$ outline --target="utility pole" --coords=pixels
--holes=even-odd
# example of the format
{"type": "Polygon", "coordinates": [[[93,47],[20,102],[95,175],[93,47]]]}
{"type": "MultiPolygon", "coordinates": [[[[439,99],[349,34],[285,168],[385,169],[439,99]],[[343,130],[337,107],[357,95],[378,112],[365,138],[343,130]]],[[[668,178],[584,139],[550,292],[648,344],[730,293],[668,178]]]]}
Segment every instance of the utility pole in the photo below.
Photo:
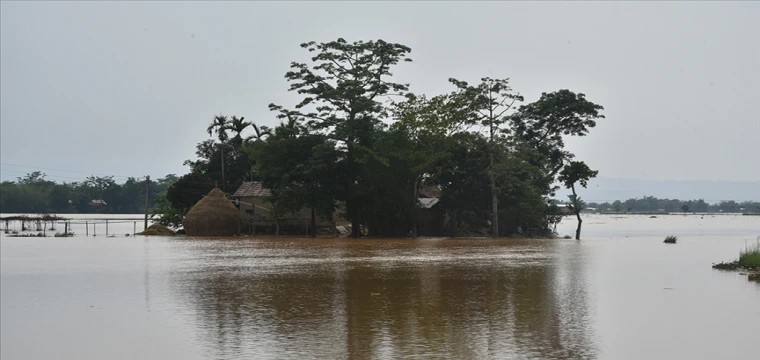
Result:
{"type": "Polygon", "coordinates": [[[150,175],[146,176],[146,183],[145,204],[145,211],[144,226],[144,230],[147,230],[148,224],[148,210],[149,200],[150,180],[150,175]]]}
{"type": "Polygon", "coordinates": [[[220,147],[221,159],[222,185],[222,191],[226,190],[225,189],[225,185],[224,172],[225,172],[224,165],[224,142],[221,138],[220,141],[220,147]]]}

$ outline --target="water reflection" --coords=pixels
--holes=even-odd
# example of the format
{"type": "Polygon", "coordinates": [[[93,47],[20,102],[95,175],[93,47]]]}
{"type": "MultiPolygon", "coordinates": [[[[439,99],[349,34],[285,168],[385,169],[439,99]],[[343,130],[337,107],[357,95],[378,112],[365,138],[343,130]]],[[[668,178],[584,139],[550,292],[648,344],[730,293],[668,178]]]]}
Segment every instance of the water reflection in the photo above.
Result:
{"type": "Polygon", "coordinates": [[[209,357],[225,359],[258,356],[281,358],[301,357],[336,358],[548,358],[596,358],[597,346],[593,332],[592,303],[586,288],[586,258],[583,247],[575,242],[456,240],[364,240],[360,241],[328,240],[316,242],[297,239],[257,240],[246,241],[183,240],[184,263],[171,273],[174,295],[196,313],[198,339],[206,348],[209,357]]]}

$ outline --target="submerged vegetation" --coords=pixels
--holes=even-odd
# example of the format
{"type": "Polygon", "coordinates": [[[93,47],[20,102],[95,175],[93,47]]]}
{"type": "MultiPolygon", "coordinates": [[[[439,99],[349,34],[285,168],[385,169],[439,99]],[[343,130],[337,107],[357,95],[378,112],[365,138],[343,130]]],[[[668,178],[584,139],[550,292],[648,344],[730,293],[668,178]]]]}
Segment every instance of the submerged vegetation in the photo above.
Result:
{"type": "Polygon", "coordinates": [[[664,241],[664,243],[675,244],[677,242],[677,238],[678,237],[670,235],[672,236],[667,236],[664,241]]]}
{"type": "Polygon", "coordinates": [[[744,250],[740,251],[738,260],[730,262],[724,262],[712,265],[713,268],[723,270],[748,270],[748,279],[752,281],[756,281],[760,282],[760,237],[755,244],[747,245],[744,250]]]}
{"type": "Polygon", "coordinates": [[[760,240],[752,245],[747,246],[740,254],[738,261],[739,265],[747,267],[760,267],[760,240]]]}

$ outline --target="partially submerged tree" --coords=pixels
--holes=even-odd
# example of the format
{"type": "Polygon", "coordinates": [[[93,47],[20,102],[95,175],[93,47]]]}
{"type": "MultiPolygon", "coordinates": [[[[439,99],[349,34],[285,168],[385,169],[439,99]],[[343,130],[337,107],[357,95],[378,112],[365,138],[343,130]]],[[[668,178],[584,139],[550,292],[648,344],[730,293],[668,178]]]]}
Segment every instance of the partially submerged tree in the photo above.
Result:
{"type": "Polygon", "coordinates": [[[571,201],[571,209],[576,215],[578,222],[576,233],[576,240],[580,240],[582,221],[580,214],[582,210],[582,202],[575,189],[575,184],[579,184],[586,189],[589,179],[596,177],[599,171],[591,170],[584,162],[572,161],[562,169],[559,175],[559,179],[567,188],[572,190],[572,195],[569,196],[571,201]]]}
{"type": "Polygon", "coordinates": [[[357,187],[366,181],[359,176],[360,170],[359,166],[369,158],[375,156],[371,147],[372,134],[381,120],[387,117],[387,109],[380,100],[392,95],[404,95],[408,89],[408,84],[396,83],[387,80],[391,75],[391,67],[402,61],[412,61],[405,56],[411,51],[410,47],[381,40],[373,41],[359,41],[350,43],[341,38],[325,43],[310,42],[301,44],[302,48],[316,53],[311,59],[312,65],[295,62],[291,63],[292,70],[284,75],[290,84],[290,90],[305,96],[294,110],[287,110],[278,105],[270,104],[270,109],[279,112],[281,117],[294,114],[303,117],[310,128],[324,132],[337,143],[339,149],[344,153],[348,175],[345,179],[345,198],[347,205],[347,215],[352,224],[352,237],[359,237],[360,220],[357,199],[357,187]]]}
{"type": "Polygon", "coordinates": [[[397,132],[405,141],[406,146],[398,146],[394,154],[408,171],[413,180],[411,201],[414,224],[412,231],[412,237],[417,237],[418,205],[419,190],[425,179],[431,180],[436,178],[443,169],[442,162],[451,155],[448,149],[447,140],[450,135],[466,129],[471,123],[472,114],[467,111],[463,111],[460,100],[450,95],[442,95],[427,99],[424,95],[416,96],[410,94],[404,102],[394,104],[393,112],[396,122],[390,127],[390,133],[397,132]]]}
{"type": "Polygon", "coordinates": [[[476,86],[470,85],[466,82],[453,79],[448,80],[458,88],[460,94],[470,105],[470,109],[474,122],[487,128],[490,148],[489,161],[489,172],[491,199],[491,216],[492,236],[496,238],[499,234],[498,197],[494,157],[496,150],[495,140],[502,131],[501,126],[507,122],[507,112],[512,108],[516,101],[523,101],[523,97],[518,93],[514,93],[509,85],[509,79],[492,79],[488,77],[481,79],[481,83],[476,86]]]}

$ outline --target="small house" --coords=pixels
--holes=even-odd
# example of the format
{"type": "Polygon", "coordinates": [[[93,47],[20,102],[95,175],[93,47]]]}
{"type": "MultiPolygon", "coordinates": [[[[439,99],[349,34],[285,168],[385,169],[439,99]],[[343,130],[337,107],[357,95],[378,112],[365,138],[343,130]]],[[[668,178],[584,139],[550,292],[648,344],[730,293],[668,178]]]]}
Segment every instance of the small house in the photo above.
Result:
{"type": "Polygon", "coordinates": [[[92,199],[88,204],[89,209],[94,213],[106,213],[110,212],[110,208],[108,205],[105,200],[99,199],[92,199]]]}
{"type": "MultiPolygon", "coordinates": [[[[244,214],[253,222],[256,232],[275,233],[275,232],[291,234],[303,234],[308,233],[311,219],[311,209],[307,207],[303,207],[298,213],[286,214],[276,218],[272,215],[272,205],[270,201],[272,194],[271,190],[265,187],[261,181],[253,181],[243,183],[232,196],[237,204],[240,211],[244,214]]],[[[316,227],[323,230],[327,229],[331,232],[335,232],[335,224],[339,214],[335,213],[332,219],[325,219],[316,215],[316,227]]]]}
{"type": "Polygon", "coordinates": [[[271,195],[271,191],[263,186],[263,182],[244,182],[232,196],[238,203],[239,210],[245,214],[252,215],[255,213],[255,207],[265,207],[259,210],[267,211],[271,211],[271,204],[268,203],[268,199],[271,195]]]}
{"type": "Polygon", "coordinates": [[[422,213],[418,227],[417,235],[424,236],[444,236],[446,227],[448,221],[446,211],[441,205],[439,197],[418,197],[418,204],[419,208],[422,213]]]}

